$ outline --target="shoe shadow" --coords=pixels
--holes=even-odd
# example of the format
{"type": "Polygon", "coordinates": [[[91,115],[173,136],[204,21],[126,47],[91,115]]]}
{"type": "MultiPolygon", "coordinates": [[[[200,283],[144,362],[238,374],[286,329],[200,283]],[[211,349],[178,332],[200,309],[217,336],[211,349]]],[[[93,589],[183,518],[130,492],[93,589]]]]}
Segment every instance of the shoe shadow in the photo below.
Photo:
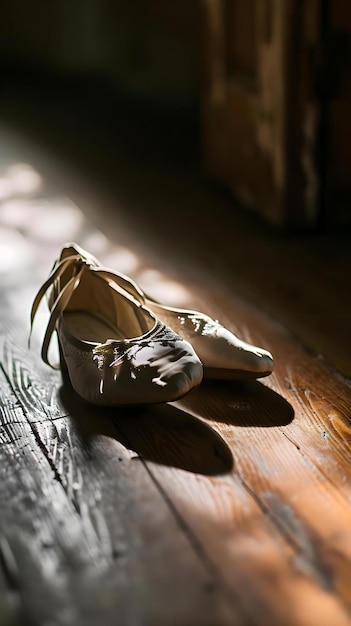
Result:
{"type": "Polygon", "coordinates": [[[173,404],[178,408],[189,413],[194,416],[237,426],[247,427],[251,426],[264,427],[284,426],[290,423],[294,418],[294,410],[290,403],[276,392],[257,381],[240,382],[236,381],[206,381],[181,400],[173,404]]]}
{"type": "Polygon", "coordinates": [[[87,403],[76,394],[67,380],[59,390],[61,404],[65,411],[71,418],[80,438],[85,446],[89,447],[94,436],[101,435],[112,437],[134,452],[141,458],[155,463],[209,476],[220,475],[232,471],[234,462],[231,450],[222,437],[211,427],[187,412],[169,404],[165,404],[134,407],[102,408],[87,403]]]}

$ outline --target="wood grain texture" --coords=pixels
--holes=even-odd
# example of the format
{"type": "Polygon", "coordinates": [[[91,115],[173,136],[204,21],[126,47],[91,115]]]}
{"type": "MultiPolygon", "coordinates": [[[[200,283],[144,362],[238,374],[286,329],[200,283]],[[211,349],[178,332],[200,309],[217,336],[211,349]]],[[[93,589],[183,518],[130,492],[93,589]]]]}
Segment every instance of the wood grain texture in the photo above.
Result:
{"type": "MultiPolygon", "coordinates": [[[[0,224],[18,245],[16,257],[3,244],[0,271],[0,538],[0,605],[7,620],[24,624],[88,625],[213,626],[351,626],[350,473],[349,465],[351,388],[347,379],[311,351],[307,351],[294,334],[242,298],[234,289],[228,250],[223,250],[222,264],[228,267],[223,276],[212,261],[221,250],[219,233],[212,232],[201,240],[208,224],[199,225],[199,243],[208,254],[208,270],[192,264],[184,243],[181,259],[170,239],[159,244],[153,225],[136,235],[137,218],[118,211],[118,242],[107,241],[76,207],[45,202],[51,191],[43,181],[41,196],[23,204],[33,219],[25,222],[22,213],[0,207],[0,224]],[[57,218],[64,215],[76,239],[100,256],[134,267],[134,278],[171,286],[168,297],[179,289],[187,305],[206,311],[244,338],[272,350],[277,364],[272,377],[251,383],[205,382],[178,403],[138,409],[97,409],[77,397],[67,381],[40,362],[39,349],[47,312],[37,320],[31,351],[26,348],[30,302],[53,263],[66,225],[57,218]],[[167,244],[179,262],[173,275],[162,258],[167,244]],[[158,265],[150,268],[150,249],[158,265]]],[[[270,273],[273,257],[282,251],[280,243],[270,251],[268,267],[261,262],[264,248],[258,246],[260,261],[257,280],[279,278],[278,268],[270,273]]],[[[250,255],[242,280],[254,276],[255,258],[250,255]]],[[[245,236],[239,247],[239,257],[246,244],[245,236]]],[[[145,187],[150,170],[143,170],[145,187]]],[[[84,185],[76,174],[76,185],[84,185]]]]}
{"type": "Polygon", "coordinates": [[[25,610],[39,623],[51,616],[74,610],[69,623],[77,623],[81,620],[101,620],[105,623],[115,623],[116,616],[123,624],[148,623],[179,624],[191,615],[195,624],[232,623],[232,610],[219,581],[181,528],[142,464],[119,441],[112,423],[108,416],[73,397],[68,401],[70,413],[67,417],[67,399],[57,394],[60,387],[60,376],[42,366],[24,351],[7,340],[3,345],[1,360],[9,384],[14,391],[15,399],[4,404],[2,466],[5,474],[13,473],[19,480],[10,482],[2,496],[4,500],[16,503],[15,492],[29,499],[21,483],[30,486],[33,502],[26,515],[18,514],[22,528],[18,532],[11,522],[16,516],[16,509],[7,506],[2,528],[11,527],[10,536],[4,531],[7,543],[16,547],[14,559],[26,585],[32,580],[36,588],[22,589],[21,583],[17,582],[25,610]],[[32,577],[34,567],[44,567],[43,544],[45,549],[44,557],[51,553],[57,569],[64,570],[59,577],[54,567],[32,577]],[[24,450],[24,460],[29,466],[13,467],[14,446],[24,450]],[[48,602],[39,602],[36,593],[42,594],[47,586],[53,592],[45,591],[48,602]],[[38,508],[37,492],[47,494],[42,507],[38,508]],[[36,539],[38,546],[27,556],[27,544],[33,545],[36,539]],[[29,528],[36,523],[38,537],[34,538],[29,528]],[[172,569],[164,568],[167,562],[172,562],[172,569]],[[172,611],[166,613],[165,608],[172,604],[172,611]],[[33,553],[39,563],[32,564],[33,553]],[[26,452],[28,446],[30,451],[29,461],[26,452]],[[176,589],[177,603],[173,602],[176,589]],[[45,613],[36,614],[38,608],[45,613]]]}
{"type": "MultiPolygon", "coordinates": [[[[125,550],[140,586],[151,580],[153,587],[172,597],[177,569],[181,579],[176,582],[178,590],[184,583],[185,554],[175,542],[175,528],[182,528],[193,551],[208,573],[207,588],[211,588],[211,604],[214,590],[223,591],[241,623],[256,622],[258,614],[271,624],[310,624],[313,616],[321,624],[348,624],[345,591],[348,555],[334,568],[341,577],[339,584],[333,584],[333,571],[328,570],[328,553],[321,556],[315,544],[330,539],[330,534],[314,536],[307,522],[320,520],[313,515],[306,519],[294,502],[292,507],[289,486],[295,485],[295,493],[302,482],[308,487],[310,481],[317,492],[316,505],[318,514],[326,514],[331,502],[318,494],[319,481],[310,476],[311,464],[301,467],[299,447],[293,443],[288,431],[297,418],[295,406],[280,394],[278,368],[270,388],[258,382],[246,384],[205,383],[177,404],[138,410],[103,410],[90,407],[78,398],[67,383],[62,385],[61,376],[40,364],[36,356],[15,344],[9,332],[3,342],[1,360],[8,382],[15,394],[13,405],[25,414],[30,433],[79,519],[83,531],[94,540],[98,557],[111,568],[114,557],[125,550]],[[163,546],[155,548],[155,538],[159,542],[160,532],[155,529],[155,510],[161,507],[173,516],[173,525],[168,522],[163,546]],[[164,559],[172,564],[171,581],[164,577],[164,559]],[[138,505],[130,501],[130,491],[136,490],[138,505]],[[295,608],[286,615],[286,602],[295,608]],[[134,530],[132,542],[128,532],[130,526],[134,530]]],[[[135,580],[128,577],[115,580],[109,568],[110,581],[129,590],[129,607],[135,592],[135,580]]],[[[140,607],[141,614],[157,615],[159,604],[154,600],[155,606],[147,603],[140,607]]],[[[194,610],[185,602],[183,616],[194,610]]],[[[166,523],[161,514],[160,529],[166,523]]],[[[216,606],[216,620],[221,615],[216,606]]],[[[131,618],[125,606],[126,618],[131,618]]]]}
{"type": "MultiPolygon", "coordinates": [[[[346,611],[350,611],[350,513],[349,443],[347,439],[350,421],[349,409],[351,398],[350,389],[334,377],[326,366],[306,353],[281,329],[273,327],[245,308],[240,335],[248,340],[268,346],[278,358],[274,374],[264,383],[249,383],[241,387],[223,383],[204,384],[179,403],[188,411],[214,425],[225,437],[232,451],[237,474],[260,508],[295,551],[297,563],[328,593],[337,593],[346,611]],[[268,394],[284,394],[285,400],[276,401],[268,394]],[[245,333],[245,326],[251,326],[255,333],[245,333]],[[292,408],[289,417],[288,405],[292,408]]],[[[240,327],[240,309],[236,308],[236,320],[240,327]]]]}

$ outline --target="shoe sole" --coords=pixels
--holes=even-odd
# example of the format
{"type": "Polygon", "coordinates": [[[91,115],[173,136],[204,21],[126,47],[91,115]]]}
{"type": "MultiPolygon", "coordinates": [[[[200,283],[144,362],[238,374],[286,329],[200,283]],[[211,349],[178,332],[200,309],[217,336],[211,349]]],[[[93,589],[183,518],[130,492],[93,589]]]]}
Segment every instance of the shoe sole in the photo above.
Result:
{"type": "Polygon", "coordinates": [[[261,373],[244,371],[245,370],[237,370],[214,368],[208,368],[204,367],[204,379],[223,380],[249,380],[261,378],[268,376],[273,372],[270,370],[261,373]]]}

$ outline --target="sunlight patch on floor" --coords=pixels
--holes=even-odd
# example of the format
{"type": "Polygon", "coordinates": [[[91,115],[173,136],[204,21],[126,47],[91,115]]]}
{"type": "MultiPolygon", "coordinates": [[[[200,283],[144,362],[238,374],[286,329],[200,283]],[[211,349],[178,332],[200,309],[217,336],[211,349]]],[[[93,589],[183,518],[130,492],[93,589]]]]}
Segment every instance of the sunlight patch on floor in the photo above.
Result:
{"type": "Polygon", "coordinates": [[[136,253],[128,247],[113,243],[87,219],[84,214],[68,197],[50,192],[41,174],[29,164],[18,162],[11,164],[0,170],[0,240],[1,262],[0,272],[3,276],[9,271],[25,269],[27,271],[32,266],[39,269],[44,279],[49,272],[63,245],[68,242],[75,242],[99,259],[103,265],[134,279],[142,289],[161,302],[170,305],[184,304],[190,295],[183,286],[169,278],[160,271],[153,268],[146,267],[136,253]]]}
{"type": "Polygon", "coordinates": [[[31,249],[21,234],[12,229],[1,226],[1,207],[0,209],[0,275],[2,275],[26,267],[31,260],[31,249]]]}
{"type": "Polygon", "coordinates": [[[44,241],[59,242],[68,240],[79,232],[83,221],[83,216],[76,206],[66,198],[62,197],[53,198],[37,199],[18,199],[5,201],[0,209],[2,223],[17,229],[26,236],[38,241],[44,241]]]}
{"type": "Polygon", "coordinates": [[[164,304],[171,305],[176,305],[186,301],[189,295],[187,290],[181,285],[175,281],[170,280],[160,271],[152,269],[147,269],[138,273],[138,281],[141,288],[151,295],[155,299],[164,304]]]}
{"type": "Polygon", "coordinates": [[[36,192],[41,188],[42,183],[42,179],[40,175],[33,167],[26,163],[15,163],[4,169],[0,172],[0,200],[4,200],[11,197],[36,192]]]}

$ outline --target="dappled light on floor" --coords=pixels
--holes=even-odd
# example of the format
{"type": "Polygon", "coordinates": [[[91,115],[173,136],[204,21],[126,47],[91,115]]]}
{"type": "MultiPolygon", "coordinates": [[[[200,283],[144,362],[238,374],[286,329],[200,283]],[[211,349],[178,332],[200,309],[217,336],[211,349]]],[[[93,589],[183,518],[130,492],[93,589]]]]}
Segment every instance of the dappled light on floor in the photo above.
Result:
{"type": "Polygon", "coordinates": [[[42,180],[40,175],[33,167],[26,163],[16,163],[4,168],[0,172],[0,201],[13,197],[29,194],[36,192],[41,188],[42,180]]]}
{"type": "Polygon", "coordinates": [[[113,243],[86,218],[78,207],[66,196],[57,194],[38,171],[28,163],[11,163],[0,171],[0,233],[2,272],[30,267],[32,263],[38,261],[43,276],[49,272],[55,259],[52,255],[53,246],[57,247],[57,256],[65,242],[75,242],[99,259],[103,265],[133,278],[139,282],[142,289],[150,292],[152,296],[166,303],[173,304],[184,303],[188,296],[187,290],[175,281],[171,280],[159,270],[145,266],[134,251],[126,246],[113,243]]]}
{"type": "Polygon", "coordinates": [[[31,249],[23,237],[14,229],[8,228],[1,225],[1,208],[0,210],[0,248],[1,252],[0,275],[4,275],[11,271],[23,269],[31,260],[31,249]]]}
{"type": "MultiPolygon", "coordinates": [[[[298,287],[319,282],[320,274],[308,273],[314,254],[302,258],[298,265],[282,262],[300,252],[285,239],[276,242],[269,236],[264,244],[240,227],[230,231],[218,212],[219,238],[206,221],[206,205],[216,217],[217,200],[204,205],[189,194],[191,184],[184,184],[175,172],[166,186],[162,170],[152,180],[143,148],[144,168],[117,158],[115,151],[98,153],[79,128],[77,134],[92,157],[94,168],[85,170],[58,150],[55,140],[62,131],[71,147],[76,140],[70,131],[54,124],[59,109],[37,101],[35,108],[38,117],[44,109],[50,133],[39,147],[24,133],[21,141],[0,152],[0,178],[5,179],[0,200],[0,365],[0,605],[17,609],[6,622],[55,623],[149,624],[207,626],[257,625],[282,626],[350,626],[351,506],[349,408],[351,404],[350,386],[322,359],[306,349],[296,326],[284,323],[277,308],[271,319],[263,303],[277,292],[291,287],[290,302],[293,315],[308,305],[316,325],[321,301],[315,289],[307,301],[298,287]],[[106,265],[132,277],[143,290],[166,304],[203,310],[248,341],[268,348],[275,357],[275,370],[267,379],[245,382],[206,380],[177,402],[141,407],[97,407],[76,395],[65,372],[53,371],[41,359],[40,350],[48,319],[48,308],[44,298],[35,321],[34,339],[28,351],[29,313],[34,296],[46,278],[64,243],[74,240],[106,265]],[[176,221],[176,232],[149,219],[160,187],[169,203],[159,202],[156,212],[176,221]],[[204,217],[193,238],[188,221],[182,220],[192,203],[204,217]],[[28,153],[41,185],[34,187],[35,175],[15,172],[28,153]],[[284,268],[300,269],[294,284],[284,268]],[[98,160],[105,175],[100,183],[94,166],[98,160]],[[253,286],[252,298],[237,285],[253,286]],[[12,175],[17,187],[6,179],[13,165],[12,175]]],[[[332,301],[331,282],[322,281],[319,290],[332,301]]],[[[328,333],[339,317],[327,317],[328,333]]],[[[339,276],[341,290],[349,283],[339,276]]],[[[328,269],[334,252],[328,249],[328,269]]]]}
{"type": "Polygon", "coordinates": [[[72,235],[79,233],[83,218],[81,213],[73,203],[68,199],[64,197],[48,197],[50,198],[8,200],[2,205],[0,214],[2,223],[17,229],[29,238],[38,241],[50,241],[54,243],[64,241],[72,235]]]}
{"type": "Polygon", "coordinates": [[[189,296],[189,294],[186,288],[175,281],[167,279],[164,274],[157,270],[143,269],[138,275],[138,279],[143,290],[144,290],[154,298],[164,304],[171,305],[175,305],[186,301],[189,296]]]}

